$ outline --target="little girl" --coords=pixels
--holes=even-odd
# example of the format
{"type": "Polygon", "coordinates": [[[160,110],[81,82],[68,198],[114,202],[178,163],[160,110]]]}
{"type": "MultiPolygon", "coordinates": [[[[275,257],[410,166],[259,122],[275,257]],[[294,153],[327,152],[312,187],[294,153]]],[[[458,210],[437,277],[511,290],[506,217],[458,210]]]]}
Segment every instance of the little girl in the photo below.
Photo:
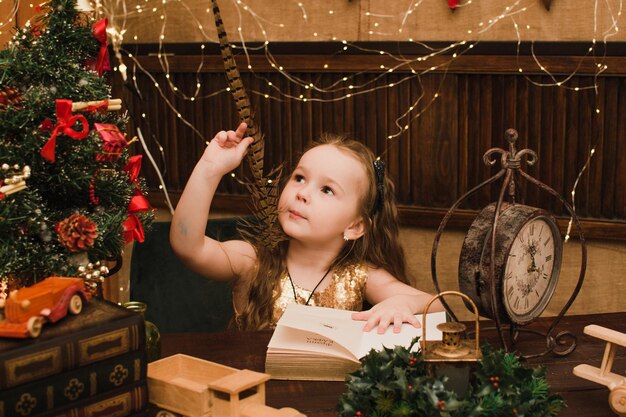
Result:
{"type": "MultiPolygon", "coordinates": [[[[364,331],[375,329],[381,334],[391,325],[396,333],[404,322],[420,327],[414,314],[421,313],[431,296],[408,285],[404,255],[398,240],[397,211],[394,200],[392,182],[385,176],[382,161],[375,160],[372,152],[361,143],[337,137],[328,137],[304,153],[282,190],[278,205],[278,220],[287,239],[272,250],[256,246],[245,240],[215,241],[204,234],[213,197],[221,177],[239,165],[253,139],[244,136],[247,127],[244,122],[234,131],[221,131],[211,141],[194,169],[177,206],[172,222],[170,237],[172,248],[189,268],[211,279],[232,281],[236,325],[242,330],[274,327],[289,302],[360,311],[353,314],[353,319],[365,321],[364,331]],[[373,305],[368,311],[361,311],[364,300],[373,305]]],[[[432,304],[431,312],[442,308],[432,304]]]]}

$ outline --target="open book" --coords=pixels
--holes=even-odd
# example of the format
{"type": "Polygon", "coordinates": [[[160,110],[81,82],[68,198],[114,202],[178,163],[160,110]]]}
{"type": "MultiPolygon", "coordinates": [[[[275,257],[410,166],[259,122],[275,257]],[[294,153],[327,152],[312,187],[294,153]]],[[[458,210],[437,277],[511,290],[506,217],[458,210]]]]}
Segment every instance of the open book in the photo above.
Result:
{"type": "MultiPolygon", "coordinates": [[[[378,334],[376,328],[369,332],[362,331],[366,322],[351,320],[352,311],[294,304],[289,304],[280,319],[269,343],[266,358],[265,372],[270,374],[273,379],[342,381],[348,373],[355,371],[360,365],[360,361],[371,349],[380,350],[383,346],[391,348],[397,345],[408,346],[415,336],[422,336],[422,329],[405,323],[399,333],[394,333],[391,325],[384,334],[378,334]]],[[[426,340],[441,340],[442,334],[435,326],[446,321],[445,312],[427,314],[426,340]]],[[[419,315],[420,322],[423,315],[419,315]]]]}

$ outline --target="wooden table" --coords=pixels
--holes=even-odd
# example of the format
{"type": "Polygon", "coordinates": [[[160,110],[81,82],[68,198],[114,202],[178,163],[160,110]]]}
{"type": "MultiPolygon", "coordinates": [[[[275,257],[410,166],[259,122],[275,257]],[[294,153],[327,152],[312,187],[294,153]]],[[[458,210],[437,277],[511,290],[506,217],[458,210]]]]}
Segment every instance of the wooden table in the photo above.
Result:
{"type": "MultiPolygon", "coordinates": [[[[613,415],[608,404],[608,389],[572,375],[572,368],[581,363],[588,363],[599,367],[606,343],[583,334],[583,327],[589,324],[597,324],[626,333],[626,312],[620,313],[564,317],[557,327],[557,331],[568,330],[578,337],[578,348],[567,357],[556,357],[550,353],[540,358],[530,359],[527,364],[534,366],[541,364],[547,367],[547,379],[553,391],[558,393],[566,400],[568,407],[559,416],[564,417],[609,417],[613,415]]],[[[235,332],[162,334],[162,353],[163,357],[178,353],[182,353],[241,369],[249,369],[263,372],[266,347],[271,336],[271,331],[260,331],[256,332],[235,332]]],[[[290,381],[269,381],[267,388],[267,404],[274,407],[293,407],[310,417],[336,417],[335,407],[341,394],[345,391],[345,382],[290,381]]],[[[545,344],[545,338],[523,332],[517,345],[522,352],[540,352],[545,344]]],[[[612,371],[626,376],[626,349],[620,349],[617,354],[612,371]]],[[[495,331],[482,331],[480,341],[487,341],[495,347],[499,347],[499,338],[495,331]]],[[[538,329],[549,325],[551,319],[542,319],[532,327],[538,329]]]]}

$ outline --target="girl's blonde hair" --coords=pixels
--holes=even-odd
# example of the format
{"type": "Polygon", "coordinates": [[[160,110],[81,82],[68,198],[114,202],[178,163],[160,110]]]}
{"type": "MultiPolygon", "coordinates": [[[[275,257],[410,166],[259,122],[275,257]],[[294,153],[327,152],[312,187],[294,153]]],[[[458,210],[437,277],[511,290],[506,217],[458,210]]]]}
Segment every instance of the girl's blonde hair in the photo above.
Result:
{"type": "MultiPolygon", "coordinates": [[[[399,241],[398,213],[395,201],[395,186],[386,174],[383,179],[383,187],[378,187],[374,165],[375,156],[372,151],[360,142],[342,136],[326,134],[306,150],[322,145],[331,145],[344,152],[348,153],[361,163],[368,179],[367,186],[359,207],[365,226],[365,233],[361,238],[347,242],[333,262],[332,267],[337,270],[347,266],[362,263],[372,267],[383,268],[404,283],[408,283],[405,256],[399,241]],[[378,198],[378,189],[383,190],[383,196],[378,198]]],[[[257,269],[250,285],[247,306],[237,319],[236,326],[243,330],[254,330],[269,327],[273,313],[273,307],[278,294],[274,294],[286,269],[286,256],[288,244],[287,240],[280,243],[272,250],[262,245],[256,245],[257,259],[257,269]]]]}

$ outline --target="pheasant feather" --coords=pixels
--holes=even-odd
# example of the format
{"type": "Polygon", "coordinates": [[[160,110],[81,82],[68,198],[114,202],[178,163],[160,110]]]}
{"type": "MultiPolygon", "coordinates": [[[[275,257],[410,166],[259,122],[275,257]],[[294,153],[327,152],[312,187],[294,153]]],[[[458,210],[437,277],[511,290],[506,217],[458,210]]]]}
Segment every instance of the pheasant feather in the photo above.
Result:
{"type": "Polygon", "coordinates": [[[255,138],[250,146],[246,158],[252,174],[252,179],[247,186],[252,198],[252,204],[257,222],[247,225],[249,229],[243,232],[245,236],[254,240],[258,244],[270,249],[275,247],[279,241],[283,240],[284,236],[278,224],[278,190],[282,168],[281,165],[264,176],[264,138],[254,121],[250,101],[233,55],[217,2],[217,0],[212,0],[213,12],[227,81],[234,98],[240,122],[245,122],[247,126],[246,135],[255,138]]]}

